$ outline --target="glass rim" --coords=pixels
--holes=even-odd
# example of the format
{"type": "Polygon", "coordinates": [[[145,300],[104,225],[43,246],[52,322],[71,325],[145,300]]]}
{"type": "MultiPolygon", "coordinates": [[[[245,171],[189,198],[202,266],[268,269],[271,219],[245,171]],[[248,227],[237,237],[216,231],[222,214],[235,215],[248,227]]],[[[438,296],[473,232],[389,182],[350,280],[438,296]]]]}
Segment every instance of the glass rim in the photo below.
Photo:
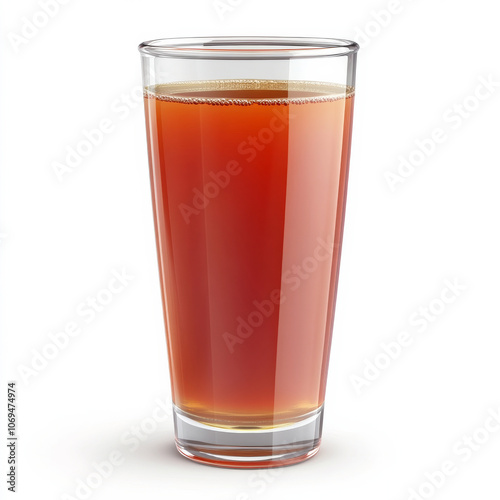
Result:
{"type": "Polygon", "coordinates": [[[321,57],[344,56],[356,53],[359,49],[359,45],[355,42],[346,39],[328,38],[288,37],[274,36],[270,37],[252,36],[238,36],[234,37],[224,36],[217,36],[213,37],[171,38],[156,39],[143,42],[137,47],[143,56],[184,58],[209,59],[287,59],[321,57]]]}

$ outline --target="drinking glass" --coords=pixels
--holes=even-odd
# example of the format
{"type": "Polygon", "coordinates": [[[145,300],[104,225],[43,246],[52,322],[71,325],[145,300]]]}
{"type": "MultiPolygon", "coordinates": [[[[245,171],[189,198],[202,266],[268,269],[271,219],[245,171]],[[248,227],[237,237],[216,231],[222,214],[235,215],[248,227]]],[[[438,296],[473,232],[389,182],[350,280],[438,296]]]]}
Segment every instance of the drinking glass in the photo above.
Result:
{"type": "Polygon", "coordinates": [[[264,37],[216,37],[152,40],[141,44],[146,124],[159,271],[164,310],[174,416],[176,445],[181,454],[195,461],[233,468],[272,467],[297,463],[315,455],[320,447],[328,366],[338,280],[350,153],[357,43],[338,39],[264,37]]]}

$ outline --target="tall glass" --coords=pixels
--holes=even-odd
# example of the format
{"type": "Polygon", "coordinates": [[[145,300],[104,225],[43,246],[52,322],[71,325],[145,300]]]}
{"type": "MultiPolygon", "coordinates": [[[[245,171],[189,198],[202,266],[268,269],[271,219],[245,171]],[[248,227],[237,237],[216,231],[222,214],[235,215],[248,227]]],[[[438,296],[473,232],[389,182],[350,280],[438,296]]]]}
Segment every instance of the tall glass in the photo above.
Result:
{"type": "Polygon", "coordinates": [[[251,468],[287,465],[312,457],[319,449],[341,248],[351,136],[357,44],[344,40],[299,38],[224,37],[156,40],[141,44],[147,136],[159,266],[167,338],[177,449],[185,456],[196,461],[227,467],[251,468]]]}

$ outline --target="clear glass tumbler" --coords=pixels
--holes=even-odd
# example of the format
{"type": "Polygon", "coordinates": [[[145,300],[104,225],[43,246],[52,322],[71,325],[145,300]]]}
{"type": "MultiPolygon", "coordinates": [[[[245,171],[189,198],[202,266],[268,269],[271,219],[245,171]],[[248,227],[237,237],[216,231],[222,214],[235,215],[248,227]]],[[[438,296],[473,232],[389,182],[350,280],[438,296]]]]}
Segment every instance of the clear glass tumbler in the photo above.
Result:
{"type": "Polygon", "coordinates": [[[189,459],[220,466],[250,468],[290,465],[313,456],[320,446],[325,392],[339,268],[350,151],[357,44],[345,40],[297,38],[225,37],[154,40],[141,44],[146,122],[158,258],[166,328],[177,447],[189,459]]]}

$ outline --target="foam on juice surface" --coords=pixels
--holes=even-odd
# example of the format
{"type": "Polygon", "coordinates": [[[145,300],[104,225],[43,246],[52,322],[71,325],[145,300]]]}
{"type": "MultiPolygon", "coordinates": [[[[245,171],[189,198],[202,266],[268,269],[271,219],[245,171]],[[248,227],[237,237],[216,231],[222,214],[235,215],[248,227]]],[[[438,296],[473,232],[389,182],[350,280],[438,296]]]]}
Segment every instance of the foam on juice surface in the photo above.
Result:
{"type": "Polygon", "coordinates": [[[263,80],[208,80],[193,82],[181,82],[153,85],[144,89],[145,97],[165,101],[189,104],[230,105],[246,106],[251,105],[278,105],[301,104],[332,101],[349,98],[354,95],[354,88],[345,85],[322,82],[263,80]]]}

